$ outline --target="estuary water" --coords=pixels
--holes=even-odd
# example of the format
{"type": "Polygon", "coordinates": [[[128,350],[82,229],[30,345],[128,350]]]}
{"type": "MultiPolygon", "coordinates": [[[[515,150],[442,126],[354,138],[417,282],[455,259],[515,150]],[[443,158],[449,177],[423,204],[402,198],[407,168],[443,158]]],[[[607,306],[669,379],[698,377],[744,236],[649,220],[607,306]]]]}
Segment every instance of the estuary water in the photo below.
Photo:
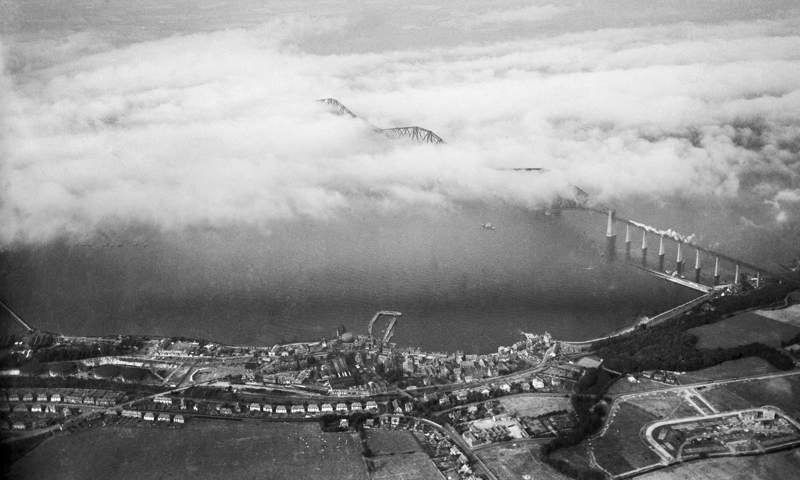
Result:
{"type": "Polygon", "coordinates": [[[340,324],[355,333],[365,333],[368,321],[378,309],[400,310],[404,315],[396,325],[394,341],[401,345],[418,346],[428,350],[487,352],[520,339],[520,332],[549,332],[560,338],[579,340],[599,336],[692,298],[697,293],[650,277],[623,262],[609,264],[601,255],[604,238],[604,219],[570,212],[560,216],[547,216],[519,209],[480,206],[443,211],[402,212],[380,217],[354,215],[326,223],[293,221],[266,231],[241,229],[158,232],[139,226],[111,229],[95,237],[9,250],[3,254],[2,286],[8,301],[25,320],[40,328],[70,334],[101,335],[123,333],[201,337],[228,343],[258,344],[331,338],[340,324]],[[489,220],[496,230],[481,228],[489,220]]]}

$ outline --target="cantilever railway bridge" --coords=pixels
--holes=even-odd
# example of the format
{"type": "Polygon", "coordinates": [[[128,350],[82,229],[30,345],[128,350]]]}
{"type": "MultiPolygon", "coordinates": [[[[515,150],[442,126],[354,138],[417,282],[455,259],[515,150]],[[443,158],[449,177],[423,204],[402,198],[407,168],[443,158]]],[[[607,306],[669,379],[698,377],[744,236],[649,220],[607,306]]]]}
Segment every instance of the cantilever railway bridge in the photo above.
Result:
{"type": "MultiPolygon", "coordinates": [[[[385,128],[381,128],[370,124],[374,131],[392,139],[403,138],[408,138],[419,143],[438,144],[442,144],[446,142],[438,135],[432,131],[418,126],[408,126],[385,128]]],[[[344,116],[348,116],[352,118],[360,118],[335,98],[318,99],[318,102],[325,104],[337,115],[344,116]]]]}

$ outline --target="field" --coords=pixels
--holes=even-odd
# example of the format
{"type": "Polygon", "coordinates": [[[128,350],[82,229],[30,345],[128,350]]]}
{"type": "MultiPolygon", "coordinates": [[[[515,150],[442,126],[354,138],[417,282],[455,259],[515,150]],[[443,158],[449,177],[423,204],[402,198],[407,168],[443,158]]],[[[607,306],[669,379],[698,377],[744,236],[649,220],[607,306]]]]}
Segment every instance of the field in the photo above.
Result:
{"type": "Polygon", "coordinates": [[[390,455],[402,453],[412,453],[422,451],[422,448],[412,434],[406,431],[395,431],[379,429],[372,429],[367,432],[367,445],[373,455],[390,455]]]}
{"type": "Polygon", "coordinates": [[[521,480],[524,475],[530,475],[530,478],[545,480],[565,480],[569,478],[558,472],[538,458],[538,450],[541,442],[527,442],[497,444],[480,450],[475,453],[484,461],[500,480],[521,480]]]}
{"type": "Polygon", "coordinates": [[[640,407],[624,402],[619,407],[611,423],[603,435],[592,443],[595,456],[597,463],[609,472],[615,475],[656,463],[661,459],[640,439],[640,431],[643,426],[657,418],[640,407]]]}
{"type": "Polygon", "coordinates": [[[741,359],[729,361],[704,369],[688,372],[684,375],[679,376],[679,382],[682,384],[695,383],[710,380],[716,380],[746,376],[780,372],[763,359],[756,357],[746,357],[741,359]]]}
{"type": "Polygon", "coordinates": [[[777,310],[760,310],[755,313],[767,318],[768,318],[800,328],[800,304],[795,304],[786,308],[777,310]]]}
{"type": "Polygon", "coordinates": [[[362,457],[360,440],[354,434],[322,433],[316,423],[273,423],[193,419],[180,429],[122,427],[104,427],[67,436],[59,436],[46,441],[11,467],[8,478],[20,479],[56,478],[69,480],[73,479],[106,478],[139,480],[143,478],[191,478],[196,480],[226,478],[253,478],[321,480],[329,479],[366,480],[368,476],[362,457]]]}
{"type": "Polygon", "coordinates": [[[766,380],[743,382],[727,385],[726,389],[750,402],[755,406],[770,405],[778,407],[782,409],[789,415],[796,419],[800,418],[800,382],[800,375],[792,375],[794,376],[783,377],[766,380]]]}
{"type": "Polygon", "coordinates": [[[644,377],[640,377],[638,383],[631,383],[624,377],[619,377],[609,389],[607,393],[608,395],[613,396],[623,395],[633,393],[638,393],[655,390],[659,390],[665,388],[663,383],[653,381],[644,377]]]}
{"type": "Polygon", "coordinates": [[[535,417],[558,411],[572,411],[572,406],[568,396],[562,396],[554,397],[523,394],[506,397],[502,397],[498,400],[505,408],[507,412],[520,416],[535,417]]]}
{"type": "Polygon", "coordinates": [[[709,387],[698,392],[720,412],[743,409],[758,406],[736,394],[730,391],[726,385],[709,387]]]}
{"type": "Polygon", "coordinates": [[[800,327],[770,319],[752,312],[745,312],[714,323],[690,329],[687,332],[698,337],[697,349],[727,348],[756,342],[779,348],[781,341],[790,339],[800,331],[800,327]]]}
{"type": "MultiPolygon", "coordinates": [[[[370,480],[431,480],[444,479],[443,475],[439,472],[435,465],[427,455],[420,452],[416,453],[384,456],[371,458],[367,461],[370,465],[370,480]]],[[[326,478],[338,480],[339,477],[331,475],[326,478]]]]}
{"type": "Polygon", "coordinates": [[[687,401],[676,392],[671,391],[651,394],[647,396],[634,398],[626,401],[627,404],[635,405],[657,418],[670,418],[683,417],[693,415],[697,415],[697,410],[692,407],[687,401]]]}
{"type": "Polygon", "coordinates": [[[800,449],[796,449],[768,454],[752,456],[730,457],[724,457],[690,462],[659,470],[635,477],[639,480],[772,480],[797,478],[797,474],[800,470],[800,449]]]}

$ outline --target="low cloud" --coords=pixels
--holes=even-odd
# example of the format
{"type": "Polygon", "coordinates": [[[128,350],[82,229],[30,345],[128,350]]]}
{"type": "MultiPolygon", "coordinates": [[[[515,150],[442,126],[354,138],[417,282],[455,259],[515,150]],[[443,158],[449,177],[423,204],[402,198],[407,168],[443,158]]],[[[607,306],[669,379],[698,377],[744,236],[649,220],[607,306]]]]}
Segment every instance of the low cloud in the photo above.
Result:
{"type": "MultiPolygon", "coordinates": [[[[784,206],[795,203],[800,186],[800,37],[796,33],[800,18],[711,25],[685,23],[582,31],[478,45],[326,55],[304,50],[307,38],[348,32],[348,18],[312,18],[293,15],[253,27],[168,36],[129,43],[114,42],[92,31],[81,31],[58,41],[8,36],[3,40],[0,114],[2,118],[2,177],[0,243],[39,242],[62,236],[77,237],[112,223],[143,223],[165,229],[243,224],[268,229],[273,221],[300,218],[331,221],[353,208],[388,212],[410,208],[445,208],[463,201],[502,202],[537,209],[577,184],[601,200],[637,195],[716,196],[727,199],[745,193],[784,206]],[[433,130],[449,143],[436,146],[389,140],[373,133],[366,121],[333,115],[313,99],[334,96],[370,123],[386,127],[416,124],[433,130]],[[550,173],[524,176],[499,169],[525,166],[546,167],[550,173]]],[[[485,14],[480,22],[505,22],[556,14],[559,7],[543,6],[485,14]]]]}

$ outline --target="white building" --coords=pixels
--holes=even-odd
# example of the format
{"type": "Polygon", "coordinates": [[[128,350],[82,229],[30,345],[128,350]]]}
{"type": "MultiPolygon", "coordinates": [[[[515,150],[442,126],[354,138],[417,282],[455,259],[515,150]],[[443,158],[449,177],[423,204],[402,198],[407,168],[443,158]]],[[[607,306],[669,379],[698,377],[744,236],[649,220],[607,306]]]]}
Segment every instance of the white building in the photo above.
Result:
{"type": "Polygon", "coordinates": [[[339,413],[346,413],[348,412],[348,408],[346,403],[337,403],[336,407],[336,411],[339,413]]]}
{"type": "Polygon", "coordinates": [[[321,412],[326,413],[331,413],[333,412],[333,408],[331,404],[325,403],[321,405],[321,412]]]}

